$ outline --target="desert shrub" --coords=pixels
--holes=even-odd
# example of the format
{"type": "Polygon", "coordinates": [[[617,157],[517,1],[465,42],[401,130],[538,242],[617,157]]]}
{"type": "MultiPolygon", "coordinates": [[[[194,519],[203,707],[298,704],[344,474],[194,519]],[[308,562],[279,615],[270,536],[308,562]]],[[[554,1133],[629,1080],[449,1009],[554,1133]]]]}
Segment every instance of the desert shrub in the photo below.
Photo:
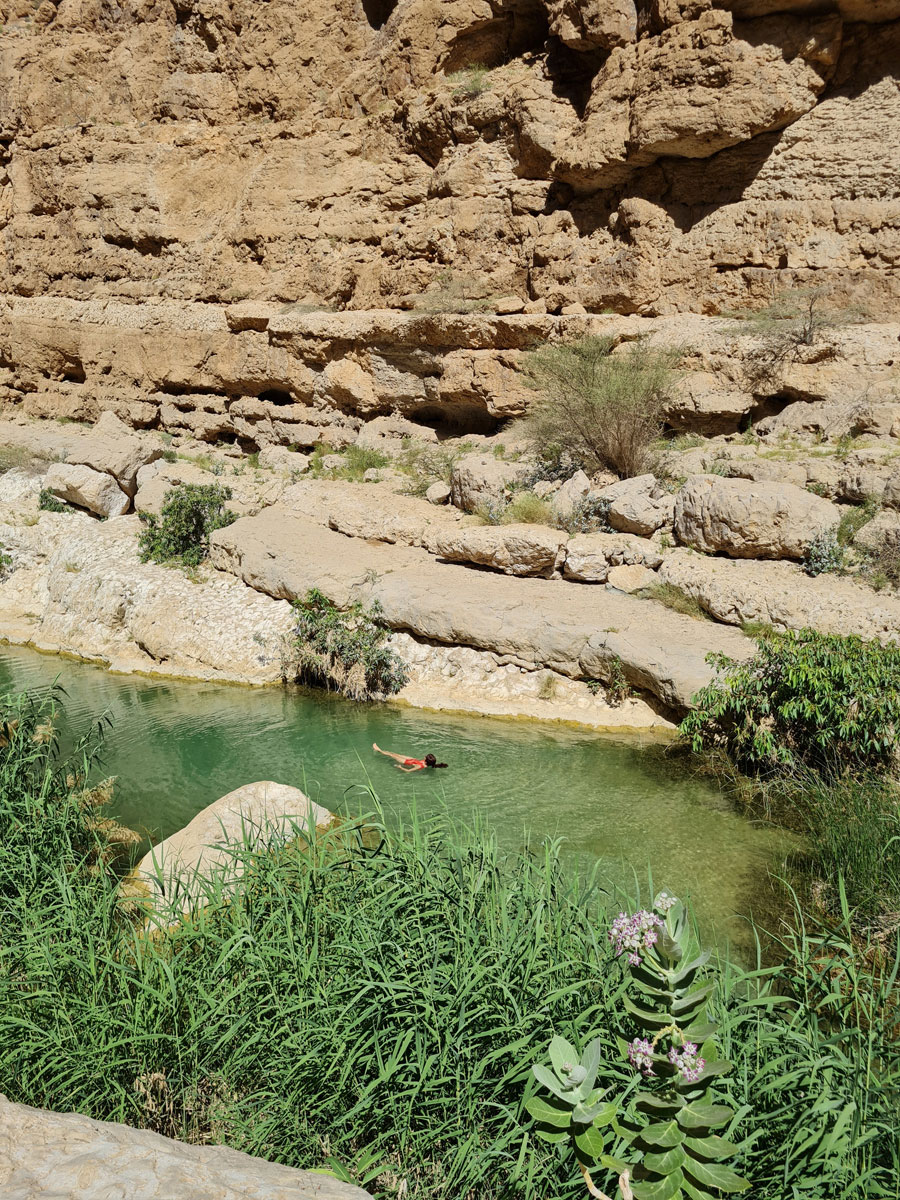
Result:
{"type": "Polygon", "coordinates": [[[578,501],[572,508],[557,515],[553,523],[571,534],[587,533],[600,531],[611,532],[612,528],[609,522],[609,510],[611,502],[605,498],[589,494],[578,501]]]}
{"type": "Polygon", "coordinates": [[[232,494],[230,487],[214,484],[181,484],[168,490],[165,495],[160,516],[153,514],[140,514],[146,527],[139,535],[140,559],[144,562],[151,560],[158,563],[177,562],[187,567],[196,567],[208,556],[210,533],[227,526],[237,519],[237,515],[225,507],[232,494]]]}
{"type": "Polygon", "coordinates": [[[0,578],[3,578],[6,573],[13,563],[12,557],[6,552],[4,547],[0,544],[0,578]]]}
{"type": "Polygon", "coordinates": [[[486,286],[484,281],[470,276],[456,274],[451,268],[445,268],[438,273],[426,291],[414,299],[413,306],[415,311],[431,314],[466,314],[488,311],[492,305],[486,294],[486,286]]]}
{"type": "Polygon", "coordinates": [[[900,542],[892,538],[882,537],[876,546],[866,551],[863,566],[863,576],[876,591],[888,586],[897,587],[900,583],[900,542]]]}
{"type": "Polygon", "coordinates": [[[837,573],[843,569],[845,561],[845,553],[843,545],[839,540],[837,528],[823,531],[812,538],[807,548],[803,563],[804,569],[807,575],[814,577],[824,573],[837,573]]]}
{"type": "Polygon", "coordinates": [[[836,530],[836,540],[840,546],[845,547],[851,544],[860,530],[874,518],[880,507],[879,501],[875,498],[870,496],[862,504],[849,508],[841,517],[836,530]]]}
{"type": "Polygon", "coordinates": [[[48,488],[42,488],[39,494],[38,506],[40,510],[54,512],[73,512],[72,508],[65,502],[60,499],[48,488]]]}
{"type": "Polygon", "coordinates": [[[718,668],[718,677],[693,698],[694,707],[681,724],[680,731],[697,752],[721,747],[741,769],[758,772],[804,765],[830,775],[846,767],[871,768],[887,766],[895,759],[900,737],[900,646],[852,636],[823,634],[807,629],[797,632],[773,633],[758,641],[756,654],[747,662],[737,662],[722,654],[710,655],[708,660],[718,668]]]}
{"type": "Polygon", "coordinates": [[[523,424],[536,450],[553,445],[590,474],[608,467],[624,478],[640,474],[654,466],[654,443],[662,436],[665,409],[675,378],[676,353],[648,347],[642,340],[632,344],[622,354],[613,354],[613,338],[591,337],[574,343],[549,345],[527,356],[527,371],[535,392],[523,424]]]}
{"type": "Polygon", "coordinates": [[[859,319],[860,313],[851,309],[836,309],[829,304],[827,291],[820,288],[798,288],[784,292],[769,305],[759,310],[740,315],[743,331],[758,338],[758,343],[745,359],[745,370],[750,388],[775,385],[784,366],[797,360],[806,347],[821,346],[819,353],[838,354],[837,346],[828,344],[828,335],[835,329],[859,319]]]}
{"type": "Polygon", "coordinates": [[[359,601],[345,611],[339,609],[318,589],[312,588],[302,600],[294,601],[296,621],[285,660],[284,673],[302,682],[335,690],[355,700],[371,699],[374,695],[391,695],[401,690],[408,678],[407,667],[389,645],[390,631],[381,621],[377,604],[367,611],[359,601]]]}
{"type": "Polygon", "coordinates": [[[471,99],[475,98],[491,88],[490,69],[482,64],[476,64],[449,75],[446,77],[453,89],[452,94],[454,98],[464,98],[471,99]]]}
{"type": "Polygon", "coordinates": [[[423,496],[431,484],[438,482],[450,484],[454,465],[458,459],[473,449],[473,443],[466,442],[450,445],[411,442],[405,445],[393,464],[410,478],[406,490],[408,494],[423,496]]]}
{"type": "Polygon", "coordinates": [[[530,523],[548,525],[554,522],[550,506],[546,501],[528,491],[523,491],[515,494],[503,511],[500,523],[504,524],[521,523],[530,523]]]}

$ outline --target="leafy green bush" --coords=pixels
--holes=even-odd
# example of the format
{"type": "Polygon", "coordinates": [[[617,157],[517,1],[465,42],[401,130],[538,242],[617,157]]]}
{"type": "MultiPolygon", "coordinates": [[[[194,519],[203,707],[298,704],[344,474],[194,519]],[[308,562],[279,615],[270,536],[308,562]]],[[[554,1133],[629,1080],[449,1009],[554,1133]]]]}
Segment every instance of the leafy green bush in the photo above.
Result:
{"type": "Polygon", "coordinates": [[[481,64],[476,64],[447,76],[447,80],[453,87],[452,94],[454,98],[464,98],[473,99],[490,89],[492,85],[490,78],[490,68],[481,64]]]}
{"type": "Polygon", "coordinates": [[[648,347],[642,340],[631,344],[622,354],[613,354],[614,338],[592,337],[568,344],[550,344],[528,355],[527,372],[536,392],[523,423],[536,451],[553,445],[590,474],[609,467],[623,477],[635,476],[651,468],[655,462],[654,444],[662,436],[665,410],[675,379],[677,353],[648,347]]]}
{"type": "Polygon", "coordinates": [[[210,533],[227,526],[237,519],[237,515],[225,507],[232,494],[230,487],[216,484],[180,484],[166,492],[160,516],[153,514],[140,514],[147,527],[139,535],[140,559],[144,562],[150,560],[160,563],[178,562],[187,567],[198,566],[208,556],[210,533]]]}
{"type": "Polygon", "coordinates": [[[553,1037],[549,1051],[553,1071],[538,1063],[531,1068],[536,1079],[551,1095],[531,1099],[526,1106],[538,1123],[538,1137],[573,1152],[591,1196],[599,1195],[590,1173],[595,1163],[618,1175],[622,1199],[653,1200],[686,1196],[694,1200],[746,1190],[751,1184],[721,1163],[740,1149],[711,1131],[734,1122],[736,1112],[711,1090],[733,1066],[719,1055],[716,1040],[719,1025],[709,1020],[709,1003],[716,984],[705,969],[711,953],[700,952],[680,901],[661,892],[652,911],[619,914],[609,933],[619,955],[627,952],[631,987],[638,999],[624,998],[621,1020],[639,1035],[619,1043],[633,1070],[642,1077],[643,1089],[629,1096],[629,1089],[604,1101],[605,1091],[595,1088],[604,1042],[596,1037],[581,1057],[565,1038],[553,1037]],[[617,1141],[608,1146],[607,1138],[613,1130],[617,1141]]]}
{"type": "Polygon", "coordinates": [[[830,529],[815,535],[811,540],[807,548],[803,564],[806,574],[815,577],[823,573],[837,573],[843,569],[845,561],[845,553],[843,545],[839,541],[836,529],[830,529]]]}
{"type": "Polygon", "coordinates": [[[285,657],[284,673],[302,682],[331,689],[357,700],[369,699],[378,694],[391,695],[401,690],[408,678],[407,667],[389,645],[390,631],[380,620],[377,604],[367,611],[359,601],[345,611],[340,610],[317,588],[308,591],[304,599],[294,602],[297,617],[289,650],[285,657]]]}
{"type": "Polygon", "coordinates": [[[807,629],[798,632],[774,633],[758,641],[756,654],[747,662],[736,662],[721,653],[707,657],[719,670],[719,677],[693,697],[694,708],[681,723],[680,731],[697,752],[721,747],[741,769],[760,772],[802,764],[829,773],[848,767],[871,768],[887,766],[894,760],[900,740],[900,647],[850,636],[828,635],[807,629]]]}
{"type": "Polygon", "coordinates": [[[54,512],[73,512],[72,508],[65,502],[61,500],[48,488],[42,488],[39,494],[38,506],[40,510],[54,512]]]}

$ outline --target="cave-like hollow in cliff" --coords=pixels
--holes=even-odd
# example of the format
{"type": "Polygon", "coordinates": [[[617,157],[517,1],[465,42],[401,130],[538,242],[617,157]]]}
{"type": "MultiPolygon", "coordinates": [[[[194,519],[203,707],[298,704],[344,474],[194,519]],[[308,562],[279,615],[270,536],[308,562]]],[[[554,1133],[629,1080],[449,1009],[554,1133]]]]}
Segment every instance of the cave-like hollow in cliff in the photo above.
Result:
{"type": "Polygon", "coordinates": [[[367,21],[373,29],[379,30],[385,25],[397,6],[398,0],[361,0],[367,21]]]}

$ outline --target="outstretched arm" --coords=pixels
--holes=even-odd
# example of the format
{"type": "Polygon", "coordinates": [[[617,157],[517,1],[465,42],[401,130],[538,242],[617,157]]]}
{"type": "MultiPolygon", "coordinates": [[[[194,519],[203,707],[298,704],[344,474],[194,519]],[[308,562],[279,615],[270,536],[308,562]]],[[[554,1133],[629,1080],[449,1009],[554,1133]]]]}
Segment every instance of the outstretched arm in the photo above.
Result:
{"type": "Polygon", "coordinates": [[[397,764],[397,768],[405,773],[410,773],[422,770],[423,768],[420,766],[406,766],[399,762],[397,764]]]}

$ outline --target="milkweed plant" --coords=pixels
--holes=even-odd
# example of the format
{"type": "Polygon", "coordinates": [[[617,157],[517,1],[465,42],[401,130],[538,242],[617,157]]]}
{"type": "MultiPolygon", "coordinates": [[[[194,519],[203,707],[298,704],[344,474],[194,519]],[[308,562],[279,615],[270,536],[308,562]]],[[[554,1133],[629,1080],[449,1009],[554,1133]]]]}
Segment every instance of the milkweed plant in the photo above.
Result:
{"type": "Polygon", "coordinates": [[[700,953],[680,900],[660,892],[651,911],[618,914],[608,934],[629,975],[623,1002],[626,1031],[635,1036],[616,1038],[623,1056],[634,1070],[633,1083],[612,1099],[595,1086],[602,1058],[602,1038],[594,1039],[581,1055],[563,1038],[555,1035],[549,1046],[550,1068],[541,1062],[531,1067],[541,1092],[526,1102],[526,1110],[537,1123],[536,1135],[574,1154],[589,1194],[597,1200],[610,1200],[591,1178],[598,1167],[617,1174],[621,1200],[703,1200],[748,1189],[751,1184],[723,1163],[739,1149],[713,1131],[731,1123],[736,1113],[715,1096],[715,1084],[733,1065],[717,1055],[717,1025],[709,1020],[708,1005],[716,984],[706,971],[710,952],[700,953]]]}

